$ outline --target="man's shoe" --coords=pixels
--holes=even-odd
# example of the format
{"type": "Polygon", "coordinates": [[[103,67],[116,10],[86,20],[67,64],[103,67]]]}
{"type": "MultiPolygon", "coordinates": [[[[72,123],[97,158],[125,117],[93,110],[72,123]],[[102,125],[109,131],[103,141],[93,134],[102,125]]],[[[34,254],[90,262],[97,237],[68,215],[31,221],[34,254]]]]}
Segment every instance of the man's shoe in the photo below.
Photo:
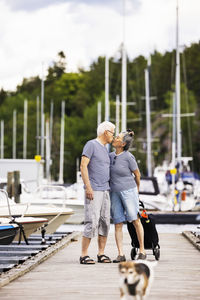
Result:
{"type": "Polygon", "coordinates": [[[145,260],[147,257],[147,255],[142,253],[138,253],[140,254],[138,255],[137,260],[145,260]]]}
{"type": "Polygon", "coordinates": [[[126,259],[125,255],[120,256],[122,255],[118,255],[116,259],[112,261],[114,262],[112,263],[119,263],[125,261],[126,261],[126,259]]]}

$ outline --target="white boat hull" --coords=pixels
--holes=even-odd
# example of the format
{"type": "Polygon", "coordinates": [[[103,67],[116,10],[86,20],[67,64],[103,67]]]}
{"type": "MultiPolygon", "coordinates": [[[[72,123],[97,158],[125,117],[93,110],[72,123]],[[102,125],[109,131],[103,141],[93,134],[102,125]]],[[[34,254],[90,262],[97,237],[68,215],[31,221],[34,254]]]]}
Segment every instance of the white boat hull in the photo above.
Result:
{"type": "MultiPolygon", "coordinates": [[[[44,218],[40,218],[24,217],[25,218],[18,217],[20,218],[16,218],[15,221],[23,225],[24,230],[26,238],[28,238],[31,234],[36,232],[38,228],[41,228],[44,224],[48,224],[48,220],[44,218]]],[[[18,233],[15,238],[14,240],[17,241],[19,240],[19,230],[18,233]]],[[[23,237],[22,235],[22,239],[23,241],[23,237]]]]}
{"type": "MultiPolygon", "coordinates": [[[[15,204],[11,204],[10,207],[11,211],[11,215],[15,217],[22,217],[20,216],[29,217],[33,217],[44,218],[48,220],[48,224],[46,228],[46,233],[50,234],[55,232],[60,225],[61,225],[74,213],[72,209],[68,208],[52,207],[54,206],[37,205],[15,204]]],[[[7,206],[1,206],[0,209],[0,217],[10,217],[9,211],[7,206]]],[[[40,230],[37,230],[36,233],[40,232],[40,230]]]]}
{"type": "MultiPolygon", "coordinates": [[[[23,225],[24,232],[27,239],[32,233],[33,233],[37,231],[37,229],[44,225],[44,224],[48,224],[48,220],[46,218],[42,218],[24,217],[19,217],[15,218],[15,220],[18,225],[18,223],[22,225],[23,225]]],[[[0,218],[0,223],[8,223],[10,222],[10,218],[0,218]]],[[[20,240],[19,239],[20,230],[18,230],[18,232],[14,239],[16,241],[20,240]]],[[[23,235],[21,236],[22,240],[24,240],[23,235]]]]}

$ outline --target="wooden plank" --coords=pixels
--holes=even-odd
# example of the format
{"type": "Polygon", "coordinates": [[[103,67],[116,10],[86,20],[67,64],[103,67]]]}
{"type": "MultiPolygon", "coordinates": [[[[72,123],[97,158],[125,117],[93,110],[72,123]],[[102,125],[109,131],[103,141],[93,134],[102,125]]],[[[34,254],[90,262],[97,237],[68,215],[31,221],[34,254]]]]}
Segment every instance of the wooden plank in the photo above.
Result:
{"type": "MultiPolygon", "coordinates": [[[[0,299],[38,299],[81,300],[113,300],[119,299],[119,290],[118,285],[119,279],[118,268],[118,264],[98,264],[87,266],[79,264],[79,260],[81,244],[80,239],[61,250],[53,256],[30,272],[12,282],[8,285],[0,289],[0,299]]],[[[199,299],[200,291],[200,284],[199,280],[200,276],[200,252],[180,234],[172,234],[162,233],[160,235],[161,257],[155,269],[155,277],[148,300],[183,299],[192,300],[199,299]]],[[[113,259],[117,256],[117,252],[112,232],[109,236],[105,253],[113,259]]],[[[124,248],[127,259],[130,259],[130,240],[129,236],[126,232],[124,235],[124,248]]],[[[90,256],[96,259],[97,249],[96,239],[93,238],[90,249],[90,256]]],[[[148,260],[155,260],[151,250],[148,250],[148,260]]]]}

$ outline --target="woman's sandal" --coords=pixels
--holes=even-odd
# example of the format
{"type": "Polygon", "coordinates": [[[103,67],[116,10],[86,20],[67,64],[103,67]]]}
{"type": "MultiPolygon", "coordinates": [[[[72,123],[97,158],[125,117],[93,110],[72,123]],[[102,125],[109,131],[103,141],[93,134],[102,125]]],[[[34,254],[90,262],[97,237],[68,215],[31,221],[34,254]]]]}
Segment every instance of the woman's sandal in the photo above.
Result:
{"type": "Polygon", "coordinates": [[[95,261],[88,256],[83,256],[85,257],[80,257],[80,264],[85,264],[90,265],[91,264],[95,264],[95,261]]]}
{"type": "Polygon", "coordinates": [[[111,263],[111,259],[107,256],[105,255],[97,255],[98,262],[101,263],[111,263]]]}

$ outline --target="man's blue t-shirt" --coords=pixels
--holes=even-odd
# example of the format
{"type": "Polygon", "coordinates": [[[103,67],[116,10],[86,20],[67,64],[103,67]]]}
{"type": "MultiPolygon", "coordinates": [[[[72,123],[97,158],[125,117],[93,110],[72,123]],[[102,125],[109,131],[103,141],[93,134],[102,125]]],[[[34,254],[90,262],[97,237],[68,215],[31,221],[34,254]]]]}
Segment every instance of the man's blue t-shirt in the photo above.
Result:
{"type": "Polygon", "coordinates": [[[104,191],[109,190],[110,168],[110,161],[108,152],[107,148],[95,139],[88,141],[85,145],[83,149],[82,156],[87,156],[90,160],[88,166],[89,179],[91,184],[92,189],[96,191],[104,191]]]}
{"type": "Polygon", "coordinates": [[[109,154],[110,158],[110,190],[113,191],[117,192],[127,190],[136,187],[136,183],[133,176],[132,172],[139,168],[138,167],[138,166],[134,156],[128,151],[125,151],[117,156],[115,152],[112,152],[109,154]]]}

